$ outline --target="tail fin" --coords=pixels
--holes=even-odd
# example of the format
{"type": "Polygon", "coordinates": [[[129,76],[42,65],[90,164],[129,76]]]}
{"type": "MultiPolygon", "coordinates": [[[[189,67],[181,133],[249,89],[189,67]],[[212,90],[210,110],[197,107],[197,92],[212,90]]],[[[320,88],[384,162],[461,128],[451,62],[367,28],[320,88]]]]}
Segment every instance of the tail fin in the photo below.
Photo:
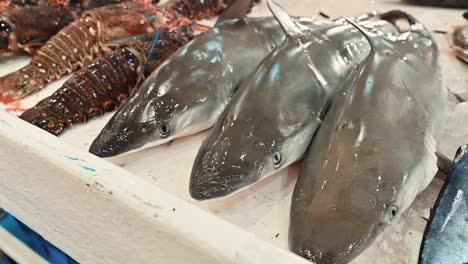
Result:
{"type": "Polygon", "coordinates": [[[395,24],[396,20],[401,19],[403,18],[407,20],[410,25],[414,25],[419,23],[417,19],[413,16],[401,10],[392,10],[387,12],[386,12],[379,15],[379,17],[383,20],[385,20],[395,24]]]}

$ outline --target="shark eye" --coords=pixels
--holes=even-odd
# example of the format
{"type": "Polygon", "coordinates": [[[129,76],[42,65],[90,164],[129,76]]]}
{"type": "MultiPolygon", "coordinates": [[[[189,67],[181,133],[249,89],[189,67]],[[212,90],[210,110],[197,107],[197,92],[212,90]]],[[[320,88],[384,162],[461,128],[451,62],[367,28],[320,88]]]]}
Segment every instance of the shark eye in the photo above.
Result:
{"type": "Polygon", "coordinates": [[[275,152],[273,156],[273,164],[275,168],[279,167],[280,163],[281,165],[282,156],[280,152],[275,152]]]}
{"type": "Polygon", "coordinates": [[[168,137],[171,131],[169,124],[165,123],[167,122],[162,122],[159,127],[159,131],[161,138],[165,138],[168,137]]]}
{"type": "Polygon", "coordinates": [[[395,217],[398,212],[398,207],[396,205],[392,205],[390,206],[389,217],[390,221],[392,221],[395,217]]]}

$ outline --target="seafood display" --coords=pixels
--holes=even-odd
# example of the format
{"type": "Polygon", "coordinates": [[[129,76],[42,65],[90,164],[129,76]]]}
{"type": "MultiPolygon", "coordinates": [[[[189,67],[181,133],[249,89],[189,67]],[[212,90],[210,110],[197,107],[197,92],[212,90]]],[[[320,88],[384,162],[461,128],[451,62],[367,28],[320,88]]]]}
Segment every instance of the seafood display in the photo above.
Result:
{"type": "Polygon", "coordinates": [[[0,79],[0,90],[6,97],[21,98],[38,91],[47,84],[90,63],[93,59],[101,55],[109,44],[110,41],[134,35],[151,32],[164,26],[168,20],[173,21],[175,14],[163,13],[153,6],[147,6],[131,2],[94,9],[86,13],[82,17],[63,29],[46,43],[28,65],[20,70],[9,74],[0,79]]]}
{"type": "Polygon", "coordinates": [[[85,11],[90,9],[112,4],[123,2],[122,0],[104,0],[100,1],[95,1],[73,2],[68,5],[44,5],[16,7],[2,13],[0,20],[0,52],[7,52],[16,53],[23,51],[33,54],[48,40],[63,28],[70,24],[80,14],[85,11]]]}
{"type": "MultiPolygon", "coordinates": [[[[462,68],[452,54],[441,54],[431,31],[413,16],[401,10],[375,11],[354,17],[334,19],[317,9],[322,18],[293,17],[276,0],[265,0],[273,16],[247,17],[248,12],[260,0],[168,0],[157,6],[157,0],[64,0],[0,1],[0,55],[14,56],[25,51],[33,56],[25,67],[0,77],[0,98],[8,112],[22,112],[19,118],[55,136],[68,132],[59,140],[76,140],[96,156],[108,158],[164,144],[141,153],[114,158],[110,161],[133,172],[149,174],[179,159],[147,165],[175,152],[185,157],[184,174],[179,179],[159,178],[157,183],[178,182],[167,191],[183,192],[184,200],[212,211],[235,224],[249,208],[262,208],[262,213],[253,212],[240,227],[255,228],[279,212],[285,218],[261,233],[271,237],[271,230],[281,236],[281,243],[299,256],[318,264],[338,264],[351,262],[374,242],[387,239],[386,234],[378,238],[385,228],[398,222],[418,195],[427,188],[437,172],[437,165],[450,164],[450,160],[439,150],[449,107],[447,86],[458,78],[442,78],[441,67],[449,59],[462,68]],[[67,74],[71,74],[57,90],[41,93],[24,100],[67,74]],[[201,143],[199,137],[172,144],[168,143],[209,129],[207,137],[201,143]],[[69,129],[114,111],[114,115],[91,123],[83,130],[69,129]],[[196,20],[208,19],[219,15],[214,26],[202,26],[196,20]],[[297,170],[284,168],[303,160],[296,182],[297,170]],[[246,207],[242,201],[260,198],[246,207]],[[272,209],[265,201],[282,205],[272,209]]],[[[468,263],[468,176],[468,144],[458,149],[450,174],[429,221],[420,254],[420,263],[468,263]]],[[[450,43],[457,57],[468,63],[468,26],[463,25],[450,32],[450,43]]],[[[401,0],[424,5],[465,6],[464,1],[401,0]]],[[[83,166],[89,161],[64,153],[59,154],[97,175],[95,168],[83,166]]],[[[26,62],[21,58],[10,65],[8,59],[3,62],[12,68],[26,62]]],[[[431,29],[439,34],[448,31],[431,29]]]]}
{"type": "MultiPolygon", "coordinates": [[[[192,20],[176,12],[172,7],[173,3],[169,2],[162,6],[157,7],[151,4],[142,4],[134,2],[125,2],[120,4],[116,4],[90,10],[86,12],[79,18],[63,29],[53,37],[40,49],[27,66],[17,71],[0,78],[0,91],[4,97],[16,99],[23,98],[42,89],[47,84],[90,63],[95,58],[113,49],[112,42],[129,36],[152,32],[174,26],[181,26],[191,24],[192,20]]],[[[210,14],[216,12],[225,7],[226,2],[208,2],[202,1],[202,5],[196,7],[197,14],[210,14]]],[[[184,0],[181,4],[188,4],[184,0]]]]}
{"type": "Polygon", "coordinates": [[[173,32],[167,31],[161,31],[160,36],[153,33],[148,33],[133,37],[131,41],[124,43],[120,49],[100,57],[88,66],[79,71],[51,96],[43,100],[19,117],[55,135],[62,133],[65,128],[77,123],[85,122],[92,118],[114,110],[126,99],[135,87],[139,79],[149,74],[171,54],[184,44],[193,38],[193,31],[190,26],[186,26],[173,32]],[[157,42],[151,57],[147,59],[147,54],[151,53],[153,41],[157,42]]]}
{"type": "MultiPolygon", "coordinates": [[[[180,49],[147,78],[141,87],[136,91],[125,105],[118,110],[91,145],[90,152],[101,157],[110,157],[145,146],[161,144],[170,140],[199,132],[212,126],[243,80],[255,69],[256,65],[284,40],[285,36],[275,18],[250,18],[246,19],[219,21],[215,28],[197,38],[180,49]],[[121,135],[125,130],[125,136],[121,135]]],[[[222,14],[228,18],[245,16],[246,6],[244,5],[230,13],[222,14]]],[[[306,19],[299,23],[306,25],[315,26],[315,22],[306,19]]]]}
{"type": "Polygon", "coordinates": [[[443,129],[442,125],[447,113],[446,88],[442,86],[438,63],[438,48],[426,29],[410,15],[400,11],[391,11],[386,16],[402,17],[408,20],[410,30],[394,36],[375,34],[357,25],[372,45],[372,52],[355,74],[350,75],[342,89],[333,100],[330,108],[306,155],[292,198],[289,239],[291,250],[316,263],[347,263],[370,245],[383,229],[401,216],[419,193],[427,187],[437,171],[435,149],[443,129]]]}
{"type": "Polygon", "coordinates": [[[466,263],[468,259],[468,196],[468,144],[459,148],[455,157],[451,174],[448,178],[444,189],[440,195],[440,199],[437,204],[436,210],[426,232],[422,248],[420,263],[423,264],[450,263],[466,263]]]}
{"type": "MultiPolygon", "coordinates": [[[[369,52],[370,47],[363,35],[345,22],[339,21],[322,29],[309,32],[302,30],[277,4],[271,4],[271,9],[288,35],[287,40],[270,54],[258,67],[254,74],[244,82],[199,150],[192,169],[190,184],[190,193],[193,198],[201,200],[226,196],[242,189],[286,167],[302,158],[320,124],[329,104],[329,99],[342,84],[349,72],[362,62],[369,52]]],[[[396,32],[396,28],[390,23],[381,21],[370,25],[373,29],[388,33],[396,32]]]]}

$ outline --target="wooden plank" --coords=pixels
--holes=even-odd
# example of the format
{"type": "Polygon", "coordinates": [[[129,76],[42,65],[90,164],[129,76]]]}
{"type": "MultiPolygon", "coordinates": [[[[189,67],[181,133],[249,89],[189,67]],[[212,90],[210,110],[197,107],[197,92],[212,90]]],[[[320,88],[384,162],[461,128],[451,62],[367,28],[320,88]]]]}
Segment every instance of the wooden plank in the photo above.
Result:
{"type": "Polygon", "coordinates": [[[273,246],[242,230],[161,190],[142,179],[96,157],[63,143],[59,139],[8,114],[0,112],[0,166],[2,170],[0,177],[0,204],[32,228],[80,262],[89,263],[260,263],[308,263],[291,253],[273,246]]]}
{"type": "Polygon", "coordinates": [[[7,231],[4,228],[0,227],[0,250],[7,254],[9,257],[18,263],[44,264],[49,263],[41,257],[11,234],[7,231]]]}

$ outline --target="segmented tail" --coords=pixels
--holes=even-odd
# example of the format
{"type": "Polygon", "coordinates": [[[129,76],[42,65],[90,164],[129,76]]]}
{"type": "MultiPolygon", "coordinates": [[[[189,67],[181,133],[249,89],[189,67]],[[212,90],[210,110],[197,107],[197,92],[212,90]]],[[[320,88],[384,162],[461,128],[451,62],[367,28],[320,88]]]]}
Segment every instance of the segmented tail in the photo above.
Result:
{"type": "Polygon", "coordinates": [[[100,54],[100,50],[98,45],[97,28],[97,22],[90,18],[83,18],[74,22],[62,30],[52,38],[40,49],[27,66],[18,71],[9,74],[0,78],[1,90],[17,99],[22,98],[43,89],[46,84],[50,82],[58,79],[64,75],[70,73],[92,61],[92,59],[100,54]]]}
{"type": "Polygon", "coordinates": [[[66,128],[78,123],[83,123],[92,118],[114,110],[128,97],[137,84],[138,79],[153,70],[181,46],[193,38],[192,30],[185,30],[183,26],[179,32],[160,31],[158,40],[154,42],[154,34],[147,34],[141,35],[131,42],[124,44],[122,48],[99,58],[85,68],[79,71],[71,78],[64,83],[62,87],[49,97],[43,100],[20,116],[24,120],[54,135],[60,135],[66,128]],[[147,66],[147,71],[142,70],[143,65],[147,66]],[[148,56],[149,52],[153,54],[148,56]]]}

